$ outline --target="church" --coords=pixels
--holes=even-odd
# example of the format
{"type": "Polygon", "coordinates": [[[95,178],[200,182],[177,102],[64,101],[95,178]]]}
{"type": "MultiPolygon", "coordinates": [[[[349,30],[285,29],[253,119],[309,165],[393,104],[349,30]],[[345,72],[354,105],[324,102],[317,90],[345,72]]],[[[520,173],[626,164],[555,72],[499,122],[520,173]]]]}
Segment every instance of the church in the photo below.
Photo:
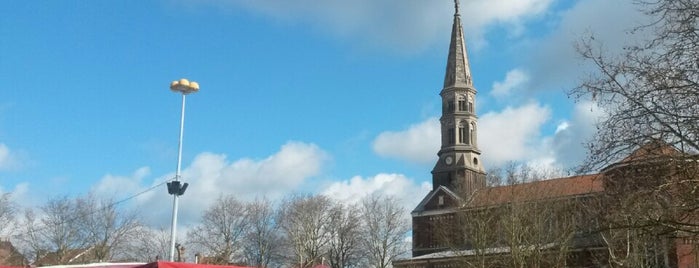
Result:
{"type": "Polygon", "coordinates": [[[680,153],[671,146],[660,142],[651,142],[640,147],[628,157],[593,174],[526,182],[501,186],[488,186],[478,144],[478,117],[476,113],[476,90],[472,80],[458,1],[455,0],[455,10],[443,86],[440,94],[442,102],[441,129],[441,147],[437,154],[438,159],[432,171],[432,189],[411,213],[413,230],[412,245],[412,257],[392,262],[393,266],[403,268],[486,267],[668,267],[699,268],[699,248],[696,237],[676,232],[659,236],[636,233],[631,236],[632,229],[616,230],[604,230],[606,210],[629,209],[627,196],[643,196],[643,191],[659,183],[628,189],[628,185],[648,177],[657,178],[661,172],[666,172],[668,161],[680,153]]]}

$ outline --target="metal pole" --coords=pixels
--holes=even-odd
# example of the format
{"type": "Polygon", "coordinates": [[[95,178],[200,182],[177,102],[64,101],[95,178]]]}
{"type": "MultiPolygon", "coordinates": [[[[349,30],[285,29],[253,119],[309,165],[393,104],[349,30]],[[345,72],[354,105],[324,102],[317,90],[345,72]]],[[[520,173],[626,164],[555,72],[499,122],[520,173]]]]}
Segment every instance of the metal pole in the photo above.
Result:
{"type": "MultiPolygon", "coordinates": [[[[176,230],[178,207],[178,198],[179,194],[175,193],[173,196],[173,207],[171,228],[170,255],[169,259],[171,262],[175,260],[176,230]]],[[[179,181],[180,177],[181,168],[182,148],[184,126],[185,112],[185,106],[186,94],[182,94],[181,116],[181,120],[179,136],[178,147],[178,157],[176,173],[175,177],[175,181],[179,181]]]]}

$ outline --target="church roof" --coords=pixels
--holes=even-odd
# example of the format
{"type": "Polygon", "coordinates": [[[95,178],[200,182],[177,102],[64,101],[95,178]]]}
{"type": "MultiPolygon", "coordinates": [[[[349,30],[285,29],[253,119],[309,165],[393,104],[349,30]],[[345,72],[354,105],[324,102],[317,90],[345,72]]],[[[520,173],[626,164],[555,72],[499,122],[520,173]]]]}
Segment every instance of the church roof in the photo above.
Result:
{"type": "Polygon", "coordinates": [[[632,163],[657,160],[663,158],[668,158],[686,156],[690,156],[681,152],[673,146],[665,141],[655,139],[640,146],[619,162],[612,164],[602,169],[601,172],[606,172],[615,168],[628,165],[632,163]]]}
{"type": "Polygon", "coordinates": [[[440,186],[428,193],[412,212],[413,213],[418,213],[426,210],[425,206],[440,192],[444,193],[450,197],[454,200],[458,200],[459,202],[461,201],[461,197],[457,194],[452,191],[448,188],[444,186],[440,185],[440,186]]]}
{"type": "Polygon", "coordinates": [[[466,51],[466,45],[461,21],[459,11],[459,5],[458,0],[455,0],[455,11],[448,57],[444,82],[444,89],[453,87],[466,88],[473,88],[472,80],[468,58],[466,51]]]}
{"type": "Polygon", "coordinates": [[[544,180],[504,186],[490,187],[479,189],[466,204],[467,207],[477,207],[499,205],[511,202],[516,202],[552,199],[585,195],[604,191],[603,181],[600,174],[594,174],[544,180]]]}

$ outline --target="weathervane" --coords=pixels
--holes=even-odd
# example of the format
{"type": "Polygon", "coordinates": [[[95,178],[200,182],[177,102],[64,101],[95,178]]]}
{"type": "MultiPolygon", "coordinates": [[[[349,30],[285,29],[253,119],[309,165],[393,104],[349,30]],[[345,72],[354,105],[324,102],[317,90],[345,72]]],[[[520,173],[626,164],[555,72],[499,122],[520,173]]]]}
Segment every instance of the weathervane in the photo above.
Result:
{"type": "Polygon", "coordinates": [[[454,0],[455,4],[455,15],[459,15],[459,2],[458,0],[454,0]]]}

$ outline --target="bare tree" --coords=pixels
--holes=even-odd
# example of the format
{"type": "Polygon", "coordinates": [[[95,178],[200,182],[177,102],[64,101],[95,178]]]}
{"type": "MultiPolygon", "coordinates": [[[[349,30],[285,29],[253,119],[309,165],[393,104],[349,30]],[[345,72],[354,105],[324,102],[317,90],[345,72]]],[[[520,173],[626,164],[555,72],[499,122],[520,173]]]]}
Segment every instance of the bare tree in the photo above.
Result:
{"type": "Polygon", "coordinates": [[[683,176],[675,176],[675,170],[681,166],[668,159],[645,159],[641,161],[628,161],[612,166],[604,171],[605,191],[600,197],[595,211],[600,222],[598,231],[607,246],[609,255],[608,265],[612,267],[669,267],[673,260],[670,256],[673,252],[673,239],[677,237],[684,237],[697,229],[690,228],[696,218],[696,208],[692,208],[692,203],[686,203],[677,207],[677,201],[687,198],[679,196],[686,191],[678,188],[679,183],[675,180],[683,176]]]}
{"type": "Polygon", "coordinates": [[[85,234],[86,243],[85,246],[90,249],[88,258],[92,261],[102,262],[111,260],[114,258],[125,258],[121,253],[127,251],[131,241],[138,239],[139,231],[141,224],[136,213],[120,210],[115,207],[112,200],[108,199],[100,200],[91,193],[85,197],[76,199],[76,207],[79,220],[72,228],[81,229],[85,234]]]}
{"type": "Polygon", "coordinates": [[[249,223],[249,227],[244,240],[243,244],[245,259],[248,260],[248,264],[258,267],[267,267],[278,262],[280,237],[278,233],[279,229],[276,219],[276,211],[269,200],[263,199],[257,199],[247,205],[249,223]]]}
{"type": "Polygon", "coordinates": [[[369,267],[382,268],[391,267],[393,260],[402,255],[408,250],[405,242],[406,236],[410,228],[410,224],[407,217],[408,214],[398,201],[394,198],[375,195],[369,195],[362,200],[361,205],[361,215],[364,226],[362,246],[366,251],[367,257],[369,267]]]}
{"type": "MultiPolygon", "coordinates": [[[[628,34],[647,37],[642,41],[627,46],[620,55],[612,55],[600,48],[604,46],[592,36],[578,43],[578,49],[583,58],[595,66],[595,70],[571,93],[580,98],[591,98],[606,113],[598,126],[598,132],[590,142],[588,158],[579,171],[588,172],[612,165],[638,149],[651,148],[644,152],[644,159],[625,159],[629,161],[649,161],[666,164],[665,168],[652,167],[654,173],[644,177],[665,178],[653,188],[648,188],[650,194],[649,202],[680,214],[664,213],[655,219],[655,224],[667,225],[678,231],[699,234],[696,220],[684,216],[699,213],[699,200],[695,197],[699,189],[698,163],[699,141],[699,57],[699,29],[697,23],[699,0],[658,0],[654,1],[637,1],[638,6],[648,16],[650,23],[639,26],[628,34]],[[679,153],[669,152],[668,146],[679,153]]],[[[646,219],[659,215],[645,214],[646,219]]],[[[642,213],[658,212],[649,210],[642,213]]]]}
{"type": "Polygon", "coordinates": [[[75,227],[79,225],[80,217],[75,200],[64,197],[51,199],[45,204],[39,207],[39,215],[35,214],[31,209],[26,210],[22,229],[18,236],[18,240],[24,242],[25,248],[26,256],[31,256],[38,265],[46,265],[65,264],[70,262],[75,250],[83,250],[87,244],[87,232],[79,228],[75,227]]]}
{"type": "Polygon", "coordinates": [[[328,224],[328,228],[330,239],[328,250],[328,256],[331,268],[342,268],[359,267],[362,256],[361,244],[362,230],[360,212],[359,208],[354,205],[338,203],[331,208],[330,217],[328,224]]]}
{"type": "Polygon", "coordinates": [[[576,197],[562,196],[563,190],[561,186],[566,186],[565,179],[547,180],[559,173],[555,171],[537,170],[529,167],[510,164],[490,174],[494,181],[506,182],[506,185],[483,188],[471,195],[464,195],[465,199],[456,212],[431,216],[429,220],[433,225],[437,238],[436,244],[438,248],[446,248],[454,263],[461,267],[562,267],[571,253],[570,248],[576,235],[585,228],[577,225],[581,218],[574,214],[581,210],[582,196],[576,197]]]}
{"type": "Polygon", "coordinates": [[[0,236],[9,234],[10,231],[9,228],[14,226],[15,217],[17,210],[17,205],[12,201],[10,193],[2,193],[0,196],[0,236]]]}
{"type": "Polygon", "coordinates": [[[295,195],[288,198],[282,202],[279,212],[278,221],[281,230],[284,236],[284,245],[287,252],[283,254],[287,262],[298,268],[309,267],[322,262],[330,240],[329,231],[327,227],[330,219],[330,210],[334,203],[327,197],[320,195],[295,195]]]}
{"type": "Polygon", "coordinates": [[[168,229],[163,227],[155,228],[144,226],[139,226],[136,231],[140,239],[134,241],[130,241],[128,250],[124,252],[127,260],[142,262],[149,262],[164,259],[168,256],[170,247],[170,233],[168,229]]]}
{"type": "Polygon", "coordinates": [[[638,5],[650,18],[652,24],[640,26],[629,34],[643,33],[652,35],[648,40],[627,46],[622,55],[609,55],[600,49],[603,45],[592,37],[582,41],[577,45],[581,55],[595,66],[596,70],[578,87],[571,93],[581,98],[590,96],[606,113],[598,128],[598,133],[589,145],[590,152],[585,168],[592,170],[596,170],[617,161],[650,140],[661,140],[673,145],[682,152],[689,153],[699,152],[699,102],[699,68],[697,64],[697,53],[699,49],[699,37],[696,22],[699,3],[695,0],[659,0],[655,1],[637,1],[638,5]]]}
{"type": "Polygon", "coordinates": [[[636,1],[637,6],[647,15],[650,23],[638,26],[628,33],[634,37],[642,36],[642,40],[624,48],[622,53],[615,55],[603,50],[603,44],[592,36],[581,41],[578,45],[579,54],[596,69],[571,93],[579,98],[592,99],[606,114],[597,125],[598,132],[588,144],[588,157],[579,171],[586,172],[604,168],[606,188],[600,211],[600,232],[609,249],[609,265],[613,267],[667,267],[673,237],[688,237],[695,240],[699,235],[699,201],[696,197],[699,187],[699,92],[699,29],[697,25],[699,1],[693,0],[636,1]]]}
{"type": "Polygon", "coordinates": [[[246,205],[238,200],[233,195],[223,197],[219,197],[202,215],[201,223],[188,232],[188,238],[189,242],[206,250],[206,254],[213,254],[214,262],[218,264],[227,264],[242,259],[242,241],[246,233],[249,226],[249,222],[248,211],[246,205]]]}
{"type": "MultiPolygon", "coordinates": [[[[565,214],[571,214],[574,210],[575,200],[519,200],[515,197],[510,203],[501,207],[503,214],[498,226],[502,231],[504,244],[510,253],[508,257],[512,267],[557,267],[564,266],[575,231],[575,225],[571,217],[566,217],[565,214]]],[[[532,195],[528,198],[534,197],[549,189],[521,189],[524,195],[532,195]]]]}

